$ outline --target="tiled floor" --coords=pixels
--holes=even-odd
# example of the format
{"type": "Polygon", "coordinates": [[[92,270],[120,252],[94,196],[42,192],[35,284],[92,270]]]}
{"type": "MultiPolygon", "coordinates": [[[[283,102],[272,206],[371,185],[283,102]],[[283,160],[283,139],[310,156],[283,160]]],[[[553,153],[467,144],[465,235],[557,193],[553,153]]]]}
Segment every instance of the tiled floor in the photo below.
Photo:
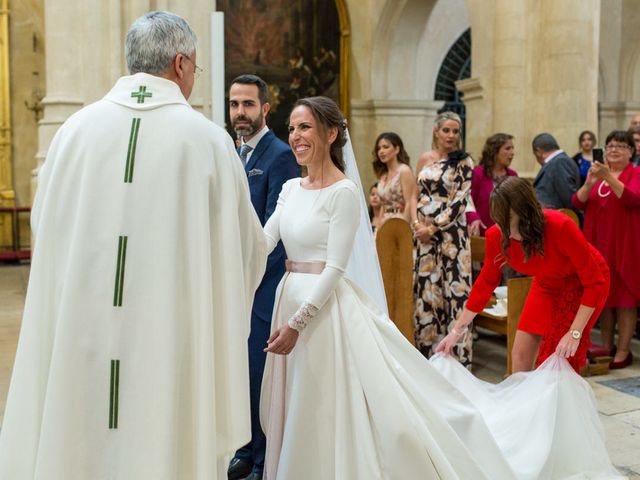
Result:
{"type": "MultiPolygon", "coordinates": [[[[607,446],[613,462],[620,471],[634,480],[640,480],[640,399],[637,395],[640,390],[640,342],[634,341],[633,348],[636,359],[634,364],[626,369],[614,371],[608,375],[588,378],[597,399],[600,413],[607,440],[607,446]]],[[[15,352],[23,306],[28,280],[29,267],[0,265],[0,419],[2,418],[15,352]]],[[[474,374],[487,381],[496,382],[502,378],[506,363],[506,354],[502,337],[489,334],[482,336],[474,345],[474,374]]]]}

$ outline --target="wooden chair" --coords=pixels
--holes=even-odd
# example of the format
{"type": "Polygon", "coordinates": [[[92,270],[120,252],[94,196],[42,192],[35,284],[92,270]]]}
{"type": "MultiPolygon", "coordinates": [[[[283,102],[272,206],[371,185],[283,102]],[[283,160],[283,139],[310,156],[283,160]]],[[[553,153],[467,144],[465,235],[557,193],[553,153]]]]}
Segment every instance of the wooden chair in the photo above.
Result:
{"type": "Polygon", "coordinates": [[[512,278],[507,281],[507,315],[501,316],[493,315],[484,311],[480,312],[476,317],[474,321],[475,325],[507,336],[507,375],[512,374],[512,368],[511,353],[516,331],[525,302],[532,283],[532,277],[521,277],[519,278],[512,278]]]}
{"type": "Polygon", "coordinates": [[[471,256],[472,262],[483,262],[485,257],[485,245],[486,241],[485,237],[477,236],[471,236],[470,238],[471,256]]]}
{"type": "MultiPolygon", "coordinates": [[[[475,325],[507,336],[507,375],[512,374],[511,352],[518,324],[532,281],[532,277],[524,277],[522,278],[512,278],[507,281],[507,315],[498,316],[483,311],[478,314],[474,321],[475,325]]],[[[471,253],[472,261],[482,262],[485,258],[485,238],[472,236],[471,239],[471,253]]]]}
{"type": "Polygon", "coordinates": [[[377,232],[376,237],[376,246],[380,263],[389,311],[389,316],[401,332],[415,346],[415,334],[413,322],[413,236],[408,222],[400,218],[390,218],[384,222],[377,232]]]}
{"type": "Polygon", "coordinates": [[[580,226],[579,218],[576,212],[570,209],[566,208],[562,208],[558,210],[558,211],[566,215],[574,221],[576,225],[580,226]]]}

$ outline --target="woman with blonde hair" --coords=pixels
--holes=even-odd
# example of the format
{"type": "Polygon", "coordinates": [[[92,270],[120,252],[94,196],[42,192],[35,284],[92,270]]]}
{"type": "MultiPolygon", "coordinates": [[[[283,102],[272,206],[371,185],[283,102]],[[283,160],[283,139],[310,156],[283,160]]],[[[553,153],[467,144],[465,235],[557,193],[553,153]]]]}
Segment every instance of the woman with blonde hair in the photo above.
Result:
{"type": "MultiPolygon", "coordinates": [[[[412,222],[417,244],[414,291],[415,303],[414,319],[416,332],[416,345],[427,358],[434,354],[437,343],[446,336],[449,324],[455,320],[466,302],[471,282],[471,263],[469,238],[466,225],[465,210],[469,201],[473,167],[473,161],[461,148],[461,134],[462,122],[459,116],[452,112],[443,112],[436,117],[433,132],[433,149],[422,154],[416,168],[418,186],[411,211],[412,222]]],[[[470,368],[472,358],[472,336],[468,334],[461,337],[453,353],[465,367],[470,368]]]]}

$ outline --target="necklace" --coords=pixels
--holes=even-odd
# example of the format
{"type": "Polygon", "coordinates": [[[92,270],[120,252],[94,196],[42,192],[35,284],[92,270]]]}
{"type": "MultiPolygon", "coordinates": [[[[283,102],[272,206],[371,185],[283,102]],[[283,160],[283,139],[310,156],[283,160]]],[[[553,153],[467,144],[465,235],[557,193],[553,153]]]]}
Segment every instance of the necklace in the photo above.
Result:
{"type": "Polygon", "coordinates": [[[611,190],[609,187],[609,190],[605,193],[602,192],[602,188],[604,184],[605,186],[605,181],[601,182],[598,188],[598,194],[601,198],[605,198],[611,194],[611,190]]]}

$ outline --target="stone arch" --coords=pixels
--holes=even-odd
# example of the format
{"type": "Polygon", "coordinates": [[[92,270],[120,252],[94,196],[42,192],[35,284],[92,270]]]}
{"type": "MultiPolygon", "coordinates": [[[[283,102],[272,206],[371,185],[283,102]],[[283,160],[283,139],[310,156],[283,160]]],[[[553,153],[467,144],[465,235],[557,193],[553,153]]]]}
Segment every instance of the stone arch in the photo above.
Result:
{"type": "Polygon", "coordinates": [[[449,49],[465,30],[469,28],[466,0],[387,0],[380,16],[380,21],[377,27],[372,52],[372,93],[374,98],[383,99],[401,99],[432,100],[438,71],[449,49]]]}

